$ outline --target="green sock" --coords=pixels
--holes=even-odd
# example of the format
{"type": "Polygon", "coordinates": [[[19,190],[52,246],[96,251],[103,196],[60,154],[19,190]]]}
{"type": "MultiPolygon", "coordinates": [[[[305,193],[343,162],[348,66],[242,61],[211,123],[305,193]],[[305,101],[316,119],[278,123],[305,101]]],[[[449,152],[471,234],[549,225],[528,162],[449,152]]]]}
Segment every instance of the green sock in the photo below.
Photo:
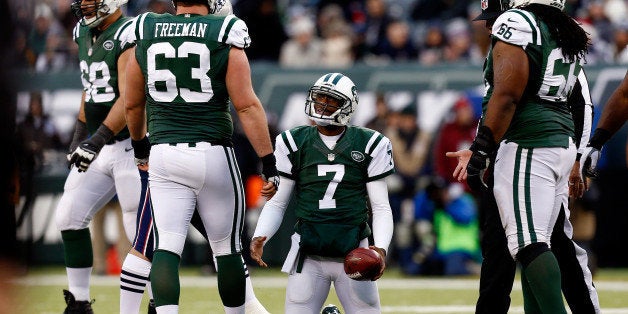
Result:
{"type": "Polygon", "coordinates": [[[524,272],[522,270],[521,275],[521,280],[523,296],[524,306],[524,312],[527,314],[538,314],[542,313],[538,303],[530,287],[530,285],[524,272]]]}
{"type": "Polygon", "coordinates": [[[155,303],[156,306],[169,305],[178,305],[180,293],[179,268],[180,257],[174,253],[162,250],[156,250],[154,253],[150,275],[150,280],[155,303]]]}
{"type": "Polygon", "coordinates": [[[245,272],[241,255],[240,253],[223,256],[216,256],[217,266],[217,276],[219,293],[224,306],[229,307],[237,307],[243,305],[245,301],[245,289],[246,285],[245,272]]]}
{"type": "MultiPolygon", "coordinates": [[[[561,289],[561,276],[559,267],[556,258],[550,250],[541,254],[529,263],[526,267],[522,269],[522,273],[528,285],[532,297],[533,295],[542,313],[560,314],[567,313],[564,304],[561,289]]],[[[530,304],[530,302],[524,302],[524,304],[530,304]]]]}
{"type": "Polygon", "coordinates": [[[64,245],[64,255],[66,268],[87,268],[93,266],[93,255],[91,237],[89,228],[77,230],[69,230],[61,231],[62,240],[64,245]]]}

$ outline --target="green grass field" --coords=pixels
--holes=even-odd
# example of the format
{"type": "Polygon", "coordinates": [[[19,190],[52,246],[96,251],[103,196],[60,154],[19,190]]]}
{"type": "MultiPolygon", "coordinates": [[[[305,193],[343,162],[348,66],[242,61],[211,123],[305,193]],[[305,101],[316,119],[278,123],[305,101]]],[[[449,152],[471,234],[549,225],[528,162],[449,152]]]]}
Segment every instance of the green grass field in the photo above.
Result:
{"type": "MultiPolygon", "coordinates": [[[[378,282],[383,313],[473,313],[478,284],[478,277],[405,277],[394,268],[388,270],[378,282]]],[[[16,308],[12,313],[61,313],[64,308],[62,291],[66,286],[65,270],[60,267],[30,269],[27,275],[16,278],[15,287],[10,289],[15,293],[16,308]]],[[[181,271],[181,290],[180,313],[223,313],[216,286],[216,278],[212,275],[201,275],[199,268],[186,268],[181,271]]],[[[628,269],[600,269],[594,279],[598,291],[603,313],[628,313],[628,269]]],[[[251,273],[256,295],[271,313],[283,313],[284,294],[287,276],[276,269],[268,269],[252,268],[251,273]]],[[[93,305],[95,313],[114,313],[118,311],[119,294],[118,289],[119,284],[117,276],[93,276],[91,294],[96,301],[93,305]]],[[[512,296],[513,300],[510,313],[523,313],[520,284],[516,281],[512,296]]],[[[332,290],[327,302],[340,305],[332,290]]],[[[142,306],[142,311],[146,311],[146,296],[142,306]]],[[[1,288],[6,291],[6,287],[1,288]]]]}

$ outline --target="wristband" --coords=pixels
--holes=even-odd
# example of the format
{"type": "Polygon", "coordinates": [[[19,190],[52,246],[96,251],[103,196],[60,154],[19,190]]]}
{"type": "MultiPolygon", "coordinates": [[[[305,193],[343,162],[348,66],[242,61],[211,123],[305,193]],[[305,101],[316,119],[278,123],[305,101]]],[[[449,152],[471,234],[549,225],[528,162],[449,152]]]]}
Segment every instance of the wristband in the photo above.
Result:
{"type": "Polygon", "coordinates": [[[262,157],[261,156],[262,166],[262,174],[267,178],[278,176],[278,172],[276,166],[276,159],[273,153],[271,153],[262,157]]]}
{"type": "Polygon", "coordinates": [[[90,139],[91,139],[93,144],[97,146],[98,148],[102,148],[107,142],[109,142],[114,135],[113,131],[103,124],[101,124],[97,130],[92,136],[90,139]]]}
{"type": "Polygon", "coordinates": [[[73,152],[78,147],[79,143],[86,139],[89,135],[89,132],[88,132],[86,123],[82,121],[77,119],[75,126],[75,128],[72,140],[69,147],[69,152],[73,152]]]}

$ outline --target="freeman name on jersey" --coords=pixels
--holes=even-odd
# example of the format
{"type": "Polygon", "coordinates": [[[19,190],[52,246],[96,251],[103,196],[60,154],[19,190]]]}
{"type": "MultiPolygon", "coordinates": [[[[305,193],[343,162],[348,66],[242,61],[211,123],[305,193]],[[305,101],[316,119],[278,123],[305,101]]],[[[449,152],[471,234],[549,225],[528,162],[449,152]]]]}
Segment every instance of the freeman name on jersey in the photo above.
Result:
{"type": "Polygon", "coordinates": [[[155,23],[155,30],[154,37],[184,37],[188,36],[199,37],[205,37],[205,33],[207,28],[207,24],[198,22],[191,23],[155,23]]]}

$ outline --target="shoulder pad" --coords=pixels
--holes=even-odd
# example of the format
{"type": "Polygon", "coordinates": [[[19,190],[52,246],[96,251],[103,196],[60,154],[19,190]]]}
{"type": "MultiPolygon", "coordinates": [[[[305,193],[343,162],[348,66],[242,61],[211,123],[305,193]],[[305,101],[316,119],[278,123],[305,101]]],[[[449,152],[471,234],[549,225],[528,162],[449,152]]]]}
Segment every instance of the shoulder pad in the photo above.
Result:
{"type": "Polygon", "coordinates": [[[249,47],[251,43],[251,41],[246,23],[232,14],[225,17],[220,31],[218,41],[243,49],[249,47]]]}
{"type": "Polygon", "coordinates": [[[502,41],[525,48],[528,44],[537,45],[541,45],[541,35],[540,30],[535,20],[533,15],[529,12],[522,10],[514,10],[514,9],[505,12],[497,18],[492,29],[492,36],[502,41]]]}

